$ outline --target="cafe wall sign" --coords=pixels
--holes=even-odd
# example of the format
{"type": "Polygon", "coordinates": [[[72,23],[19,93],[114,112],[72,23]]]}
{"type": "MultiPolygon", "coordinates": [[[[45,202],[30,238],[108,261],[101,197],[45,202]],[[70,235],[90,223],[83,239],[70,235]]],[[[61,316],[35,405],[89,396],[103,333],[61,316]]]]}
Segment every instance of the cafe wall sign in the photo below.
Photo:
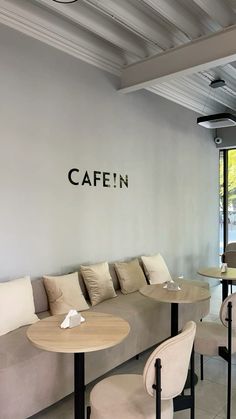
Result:
{"type": "Polygon", "coordinates": [[[105,188],[128,188],[128,175],[122,175],[118,173],[114,173],[95,170],[93,171],[82,171],[77,168],[71,168],[68,173],[68,179],[71,184],[76,186],[80,186],[84,187],[85,186],[92,187],[101,186],[105,188]]]}

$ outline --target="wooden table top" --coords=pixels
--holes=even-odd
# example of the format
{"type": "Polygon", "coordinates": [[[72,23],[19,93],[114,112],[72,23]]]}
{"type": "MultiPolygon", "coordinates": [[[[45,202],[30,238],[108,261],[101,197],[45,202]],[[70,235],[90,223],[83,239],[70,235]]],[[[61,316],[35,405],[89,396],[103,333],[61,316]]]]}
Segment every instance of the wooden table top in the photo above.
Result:
{"type": "Polygon", "coordinates": [[[197,273],[203,276],[215,278],[225,280],[235,280],[236,278],[236,268],[227,268],[227,272],[223,273],[221,273],[221,268],[217,267],[207,267],[203,268],[200,268],[197,273]]]}
{"type": "Polygon", "coordinates": [[[60,325],[65,317],[65,314],[61,315],[50,316],[35,323],[30,326],[27,331],[27,338],[37,347],[49,351],[67,353],[91,352],[111,347],[119,343],[129,334],[130,328],[129,324],[125,319],[108,314],[96,312],[88,312],[84,311],[82,314],[86,321],[73,328],[61,329],[60,325]]]}
{"type": "Polygon", "coordinates": [[[181,289],[176,291],[168,290],[167,288],[163,288],[164,284],[157,284],[147,285],[143,287],[139,290],[142,294],[153,299],[161,302],[174,303],[192,303],[206,300],[210,298],[210,293],[208,289],[178,280],[179,281],[175,281],[180,285],[181,289]]]}

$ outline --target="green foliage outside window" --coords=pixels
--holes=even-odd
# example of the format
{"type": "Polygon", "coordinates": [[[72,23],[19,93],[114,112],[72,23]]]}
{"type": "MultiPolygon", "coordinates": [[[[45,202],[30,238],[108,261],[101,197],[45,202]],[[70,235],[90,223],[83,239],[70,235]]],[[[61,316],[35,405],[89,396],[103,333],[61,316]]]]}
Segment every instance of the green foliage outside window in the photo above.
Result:
{"type": "MultiPolygon", "coordinates": [[[[228,150],[228,209],[232,211],[236,211],[236,150],[228,150]]],[[[219,172],[220,178],[220,210],[224,209],[223,208],[223,153],[221,153],[220,156],[220,168],[219,172]]]]}

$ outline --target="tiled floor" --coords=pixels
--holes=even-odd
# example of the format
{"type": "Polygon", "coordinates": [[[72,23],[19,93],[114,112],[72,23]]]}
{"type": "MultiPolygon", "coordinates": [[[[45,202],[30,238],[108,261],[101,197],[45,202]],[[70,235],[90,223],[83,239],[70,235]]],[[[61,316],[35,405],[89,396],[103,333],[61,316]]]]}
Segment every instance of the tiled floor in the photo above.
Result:
{"type": "MultiPolygon", "coordinates": [[[[196,419],[201,419],[226,418],[226,391],[227,365],[225,361],[218,357],[213,358],[206,358],[204,361],[204,372],[205,378],[203,382],[199,381],[196,387],[196,419]]],[[[73,419],[73,394],[53,406],[34,416],[30,419],[73,419]]],[[[142,373],[143,367],[150,351],[140,355],[140,360],[133,359],[114,370],[111,374],[122,373],[142,373]]],[[[207,318],[211,321],[218,321],[218,315],[221,302],[221,285],[211,288],[212,293],[210,314],[207,318]]],[[[232,413],[231,418],[236,419],[236,354],[233,358],[232,373],[232,413]]],[[[174,419],[189,419],[190,415],[188,410],[174,413],[174,419]]],[[[199,356],[196,354],[196,373],[199,373],[199,356]]],[[[94,383],[88,386],[86,393],[87,399],[89,399],[89,393],[94,383]]],[[[236,287],[234,287],[234,292],[236,291],[236,287]]]]}

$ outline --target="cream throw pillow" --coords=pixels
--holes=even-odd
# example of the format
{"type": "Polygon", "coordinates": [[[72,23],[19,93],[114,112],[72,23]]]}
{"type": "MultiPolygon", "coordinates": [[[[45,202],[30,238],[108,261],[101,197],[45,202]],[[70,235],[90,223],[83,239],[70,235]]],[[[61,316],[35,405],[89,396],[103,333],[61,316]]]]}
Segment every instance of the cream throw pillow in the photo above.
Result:
{"type": "Polygon", "coordinates": [[[107,262],[100,263],[87,266],[83,265],[80,266],[82,275],[88,292],[92,306],[96,305],[103,301],[117,296],[113,284],[111,276],[109,271],[109,267],[107,262]]]}
{"type": "Polygon", "coordinates": [[[144,274],[141,267],[140,266],[138,259],[134,259],[134,260],[127,262],[119,262],[114,264],[120,284],[121,288],[121,292],[124,294],[128,294],[134,292],[138,290],[142,287],[147,284],[144,274]]]}
{"type": "Polygon", "coordinates": [[[166,264],[161,254],[156,254],[158,255],[148,256],[142,256],[141,258],[144,266],[145,272],[149,280],[150,284],[154,284],[163,283],[167,281],[171,281],[172,279],[166,264]]]}
{"type": "Polygon", "coordinates": [[[59,276],[44,276],[43,278],[45,287],[48,297],[50,309],[52,315],[67,313],[70,309],[74,309],[78,311],[82,311],[88,309],[89,307],[82,293],[79,282],[78,275],[78,271],[70,274],[59,276]]]}
{"type": "Polygon", "coordinates": [[[21,278],[7,282],[0,283],[0,336],[5,334],[9,332],[22,326],[31,324],[37,322],[39,319],[35,313],[35,308],[34,304],[33,293],[30,277],[26,275],[26,277],[21,278]]]}

